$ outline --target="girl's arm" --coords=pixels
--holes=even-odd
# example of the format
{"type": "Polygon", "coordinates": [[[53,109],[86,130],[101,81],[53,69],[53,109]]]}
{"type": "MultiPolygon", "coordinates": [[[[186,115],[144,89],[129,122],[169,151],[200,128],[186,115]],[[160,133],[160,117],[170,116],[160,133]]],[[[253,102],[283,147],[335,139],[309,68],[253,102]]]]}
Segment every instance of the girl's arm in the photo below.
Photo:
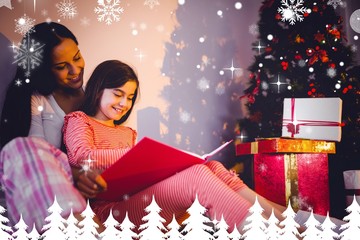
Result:
{"type": "Polygon", "coordinates": [[[103,149],[99,149],[95,144],[95,131],[88,118],[84,113],[80,112],[75,112],[66,116],[63,129],[64,142],[66,146],[69,161],[71,166],[81,167],[89,163],[90,169],[97,169],[104,170],[110,166],[116,161],[122,157],[132,146],[115,148],[103,149]],[[90,159],[94,161],[86,161],[90,159]]]}

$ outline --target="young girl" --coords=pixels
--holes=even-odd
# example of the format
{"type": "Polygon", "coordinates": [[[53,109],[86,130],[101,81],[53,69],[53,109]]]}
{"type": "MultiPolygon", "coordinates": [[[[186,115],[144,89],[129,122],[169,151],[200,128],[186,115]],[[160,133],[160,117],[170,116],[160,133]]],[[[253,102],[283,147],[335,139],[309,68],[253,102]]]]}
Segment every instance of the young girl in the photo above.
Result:
{"type": "MultiPolygon", "coordinates": [[[[132,129],[123,125],[131,113],[139,92],[139,82],[137,76],[131,67],[117,60],[110,60],[102,63],[96,67],[86,86],[84,104],[81,111],[71,113],[66,116],[63,129],[64,139],[67,150],[70,165],[80,167],[89,156],[94,160],[92,167],[100,172],[106,169],[112,164],[117,161],[135,144],[136,132],[132,129]]],[[[207,213],[211,219],[223,215],[229,226],[237,225],[241,231],[242,225],[255,198],[255,193],[251,190],[234,174],[229,171],[220,163],[216,161],[211,161],[204,164],[194,165],[138,193],[116,202],[101,201],[95,199],[91,202],[93,210],[102,221],[106,221],[111,208],[117,221],[122,221],[127,210],[130,220],[138,226],[143,223],[141,219],[144,215],[144,209],[150,202],[153,194],[159,206],[163,209],[161,213],[168,223],[171,221],[173,213],[179,219],[191,205],[197,195],[200,202],[208,211],[207,213]]],[[[268,218],[274,205],[276,214],[280,219],[283,207],[272,203],[259,196],[260,202],[265,209],[264,216],[268,218]]]]}

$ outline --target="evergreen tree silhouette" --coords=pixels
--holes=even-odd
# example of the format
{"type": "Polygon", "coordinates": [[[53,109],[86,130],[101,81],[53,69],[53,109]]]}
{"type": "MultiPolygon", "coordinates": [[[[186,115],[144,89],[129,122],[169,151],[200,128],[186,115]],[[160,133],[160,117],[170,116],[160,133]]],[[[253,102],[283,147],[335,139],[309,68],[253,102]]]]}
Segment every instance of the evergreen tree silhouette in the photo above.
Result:
{"type": "Polygon", "coordinates": [[[154,196],[152,196],[152,200],[150,204],[145,208],[145,210],[148,214],[143,217],[142,220],[146,222],[145,223],[141,225],[140,224],[139,230],[143,230],[137,235],[139,236],[139,240],[158,239],[160,240],[166,237],[162,231],[166,231],[166,229],[163,224],[166,220],[160,216],[161,209],[156,202],[154,196]]]}
{"type": "Polygon", "coordinates": [[[320,239],[324,240],[328,240],[339,239],[340,237],[337,233],[332,230],[336,228],[336,224],[332,222],[329,216],[329,213],[327,213],[327,215],[324,221],[321,225],[321,227],[322,231],[320,235],[320,239]]]}
{"type": "Polygon", "coordinates": [[[349,214],[344,217],[343,220],[348,222],[340,226],[340,230],[344,230],[340,233],[341,240],[351,240],[358,239],[360,235],[360,207],[356,200],[355,195],[354,198],[352,202],[346,209],[346,210],[349,214]]]}
{"type": "Polygon", "coordinates": [[[190,216],[186,219],[183,223],[185,226],[181,233],[185,234],[183,239],[186,240],[191,240],[195,239],[202,240],[202,239],[211,240],[216,239],[210,234],[213,232],[213,228],[207,224],[211,223],[211,221],[209,218],[204,215],[207,210],[206,208],[201,205],[198,199],[198,198],[197,194],[193,203],[187,210],[190,216]]]}
{"type": "Polygon", "coordinates": [[[71,211],[66,221],[66,228],[64,231],[65,236],[66,240],[74,240],[78,239],[79,234],[80,230],[78,226],[78,222],[79,222],[75,217],[73,213],[73,212],[72,208],[71,211]]]}
{"type": "Polygon", "coordinates": [[[173,215],[172,221],[167,225],[168,232],[165,235],[166,239],[169,240],[181,240],[183,239],[183,235],[179,232],[180,226],[177,221],[174,214],[173,215]]]}
{"type": "Polygon", "coordinates": [[[117,235],[123,240],[133,240],[133,238],[138,238],[138,235],[133,231],[131,230],[134,229],[136,227],[130,220],[128,216],[128,212],[127,211],[124,219],[120,225],[121,232],[117,235]]]}
{"type": "Polygon", "coordinates": [[[242,239],[242,236],[238,230],[236,224],[234,224],[234,226],[233,230],[229,235],[229,239],[233,240],[237,240],[242,239]]]}
{"type": "Polygon", "coordinates": [[[14,228],[16,229],[12,235],[15,239],[17,239],[22,240],[22,239],[26,240],[28,234],[26,230],[28,227],[24,221],[21,213],[20,218],[17,224],[15,224],[14,228]]]}
{"type": "MultiPolygon", "coordinates": [[[[35,223],[33,223],[33,226],[31,231],[30,232],[29,234],[28,232],[27,238],[30,240],[37,240],[41,239],[41,236],[37,230],[36,227],[35,223]]],[[[71,239],[66,239],[69,240],[71,239]]]]}
{"type": "Polygon", "coordinates": [[[300,235],[298,229],[300,226],[301,225],[297,224],[294,218],[296,214],[292,208],[290,200],[286,209],[282,214],[282,215],[285,219],[280,222],[279,226],[283,228],[280,231],[280,235],[279,240],[297,240],[300,235]]]}
{"type": "Polygon", "coordinates": [[[64,232],[66,220],[61,216],[62,209],[59,205],[57,201],[55,195],[53,204],[48,208],[48,212],[51,214],[45,218],[45,222],[49,222],[42,227],[42,231],[44,231],[43,235],[42,233],[43,240],[58,239],[65,239],[65,235],[64,232]]]}
{"type": "Polygon", "coordinates": [[[112,212],[112,208],[107,219],[104,223],[104,225],[106,228],[100,235],[101,239],[104,240],[111,240],[122,239],[119,235],[121,231],[117,228],[121,227],[118,221],[114,219],[112,212]]]}
{"type": "Polygon", "coordinates": [[[261,206],[258,201],[257,196],[256,196],[254,204],[249,208],[249,212],[252,213],[244,220],[248,223],[244,225],[243,231],[245,232],[242,237],[246,240],[250,240],[255,239],[261,240],[266,239],[266,233],[265,235],[266,227],[266,219],[263,218],[262,214],[264,210],[261,206]]]}
{"type": "Polygon", "coordinates": [[[356,64],[352,48],[347,43],[343,33],[343,18],[337,14],[332,6],[327,4],[329,0],[309,0],[303,1],[303,6],[308,10],[303,14],[304,19],[292,25],[287,22],[281,21],[282,15],[277,11],[282,5],[282,1],[264,0],[259,12],[260,18],[258,24],[259,34],[256,42],[254,42],[255,60],[249,67],[250,75],[248,85],[241,99],[247,101],[246,105],[248,112],[245,118],[239,120],[240,132],[247,137],[245,141],[253,141],[258,137],[268,138],[273,137],[280,137],[282,133],[283,98],[299,98],[338,97],[343,100],[342,111],[342,137],[341,142],[337,143],[336,154],[330,156],[329,167],[331,194],[331,205],[332,215],[341,217],[345,208],[342,173],[344,169],[360,169],[359,156],[359,148],[360,123],[359,118],[360,92],[360,67],[356,64]]]}
{"type": "Polygon", "coordinates": [[[93,219],[95,215],[95,213],[93,212],[89,203],[89,201],[87,201],[87,205],[85,209],[81,214],[81,215],[83,218],[78,224],[81,228],[79,232],[80,235],[79,235],[78,239],[83,240],[97,240],[98,235],[97,229],[99,226],[93,219]]]}
{"type": "Polygon", "coordinates": [[[10,226],[6,225],[9,223],[9,219],[3,215],[6,211],[6,209],[2,206],[0,204],[0,239],[9,240],[13,239],[11,233],[13,232],[10,226]]]}
{"type": "Polygon", "coordinates": [[[321,230],[318,228],[322,225],[321,224],[318,220],[316,220],[313,214],[313,211],[311,211],[311,213],[309,217],[305,223],[306,228],[304,232],[300,234],[302,238],[303,236],[303,240],[319,240],[321,239],[320,234],[321,234],[321,230]]]}
{"type": "Polygon", "coordinates": [[[217,231],[213,234],[216,239],[219,240],[227,240],[229,239],[229,235],[228,230],[229,227],[224,218],[222,214],[222,216],[220,220],[216,225],[215,228],[216,226],[217,231]]]}
{"type": "Polygon", "coordinates": [[[275,240],[279,239],[280,233],[279,234],[280,229],[279,224],[279,219],[275,216],[274,211],[272,208],[272,212],[268,220],[267,219],[267,224],[268,226],[266,230],[265,231],[266,235],[268,240],[275,240]]]}

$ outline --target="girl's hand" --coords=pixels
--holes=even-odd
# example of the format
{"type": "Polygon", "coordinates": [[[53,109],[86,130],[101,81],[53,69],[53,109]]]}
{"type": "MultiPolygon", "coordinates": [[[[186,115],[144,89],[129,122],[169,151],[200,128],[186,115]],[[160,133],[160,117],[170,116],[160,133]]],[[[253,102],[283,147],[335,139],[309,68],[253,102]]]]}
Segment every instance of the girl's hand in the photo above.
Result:
{"type": "Polygon", "coordinates": [[[77,168],[72,168],[75,185],[81,194],[86,198],[94,198],[101,192],[106,190],[107,189],[107,185],[105,181],[101,176],[99,172],[100,171],[93,170],[84,172],[77,168]]]}

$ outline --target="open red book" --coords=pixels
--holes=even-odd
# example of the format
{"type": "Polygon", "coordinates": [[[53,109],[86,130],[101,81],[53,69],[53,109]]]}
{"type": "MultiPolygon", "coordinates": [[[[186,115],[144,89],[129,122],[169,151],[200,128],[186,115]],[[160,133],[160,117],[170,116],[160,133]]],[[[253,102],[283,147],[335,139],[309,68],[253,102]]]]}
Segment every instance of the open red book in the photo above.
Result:
{"type": "Polygon", "coordinates": [[[101,175],[107,183],[107,190],[101,193],[97,197],[97,199],[107,200],[112,201],[123,200],[124,195],[131,195],[136,193],[195,164],[201,164],[206,162],[208,158],[220,151],[232,141],[228,141],[210,153],[202,156],[197,155],[189,152],[183,151],[165,144],[146,137],[145,137],[140,141],[129,151],[121,158],[110,167],[104,171],[101,175]]]}

